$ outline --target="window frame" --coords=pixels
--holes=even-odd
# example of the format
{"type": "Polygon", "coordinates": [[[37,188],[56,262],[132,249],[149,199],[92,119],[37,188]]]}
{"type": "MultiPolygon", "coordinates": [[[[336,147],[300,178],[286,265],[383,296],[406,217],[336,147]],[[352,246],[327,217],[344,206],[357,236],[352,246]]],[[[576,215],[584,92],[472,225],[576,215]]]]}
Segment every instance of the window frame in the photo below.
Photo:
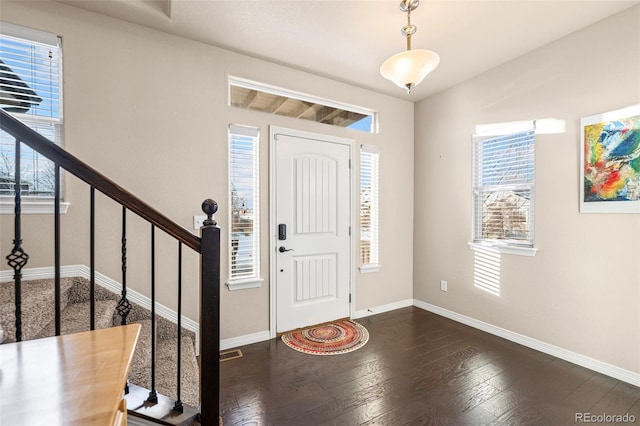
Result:
{"type": "Polygon", "coordinates": [[[535,154],[536,136],[536,121],[524,121],[522,122],[505,123],[498,126],[489,126],[483,131],[477,131],[484,126],[478,126],[472,140],[472,180],[472,242],[469,243],[469,247],[474,250],[481,250],[488,247],[494,247],[502,253],[529,256],[534,256],[537,251],[535,247],[535,178],[536,158],[535,154]],[[484,200],[483,195],[487,194],[513,191],[520,191],[528,193],[529,201],[527,210],[528,235],[526,239],[498,239],[483,238],[483,227],[484,221],[483,212],[484,200]],[[529,161],[517,169],[523,171],[530,168],[531,178],[526,182],[485,185],[482,180],[485,176],[482,171],[484,163],[480,151],[486,143],[510,137],[514,138],[527,134],[525,142],[530,145],[531,152],[516,150],[515,164],[519,160],[529,161]]]}
{"type": "Polygon", "coordinates": [[[229,124],[228,129],[228,158],[228,176],[229,182],[228,191],[228,211],[229,217],[228,230],[228,274],[229,278],[227,284],[228,290],[237,290],[260,287],[262,282],[261,273],[260,203],[260,171],[259,164],[260,160],[259,151],[260,130],[258,127],[229,124]],[[251,195],[251,253],[248,257],[252,257],[251,266],[252,271],[251,275],[241,274],[234,267],[234,232],[243,232],[235,228],[239,222],[233,221],[237,210],[234,206],[238,200],[234,198],[233,192],[237,191],[233,175],[240,170],[234,170],[234,166],[240,161],[246,160],[246,158],[237,157],[233,144],[237,137],[252,139],[251,156],[251,166],[252,176],[244,179],[251,181],[250,187],[251,195]]]}
{"type": "Polygon", "coordinates": [[[359,226],[360,230],[358,254],[360,264],[359,269],[361,273],[367,273],[376,272],[381,269],[380,258],[380,207],[380,155],[379,148],[375,146],[365,145],[361,145],[360,150],[360,179],[359,226]],[[369,209],[369,220],[370,224],[368,228],[370,235],[369,239],[362,238],[365,231],[363,224],[363,210],[369,209]],[[369,241],[369,252],[368,250],[369,261],[364,260],[365,256],[363,242],[369,241]],[[369,192],[369,204],[365,207],[364,193],[368,188],[369,192]],[[363,186],[368,179],[371,182],[369,187],[363,186]]]}
{"type": "MultiPolygon", "coordinates": [[[[15,40],[31,46],[35,49],[44,48],[55,49],[56,65],[56,81],[55,86],[57,90],[56,96],[45,98],[57,104],[57,114],[48,116],[25,112],[5,111],[30,126],[50,126],[54,136],[52,143],[62,147],[64,139],[63,100],[63,91],[62,42],[61,37],[54,34],[9,23],[3,21],[0,30],[0,36],[15,40]]],[[[53,192],[46,195],[21,195],[21,214],[54,214],[54,197],[53,192]]],[[[2,194],[0,198],[0,214],[14,214],[15,194],[2,194]]],[[[66,202],[60,202],[60,214],[66,214],[70,203],[66,202]]],[[[61,201],[64,200],[64,173],[60,174],[61,201]]],[[[13,73],[17,71],[11,69],[13,73]]]]}

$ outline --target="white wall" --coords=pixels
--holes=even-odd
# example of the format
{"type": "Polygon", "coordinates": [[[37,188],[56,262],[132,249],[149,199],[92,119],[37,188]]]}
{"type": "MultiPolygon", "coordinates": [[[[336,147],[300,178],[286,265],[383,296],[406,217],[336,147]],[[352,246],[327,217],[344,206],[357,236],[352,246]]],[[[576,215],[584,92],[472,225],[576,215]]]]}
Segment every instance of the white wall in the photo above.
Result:
{"type": "Polygon", "coordinates": [[[501,66],[417,104],[415,114],[415,183],[414,298],[634,372],[640,372],[640,214],[580,214],[578,210],[580,118],[640,103],[640,6],[636,6],[501,66]],[[474,253],[466,246],[471,237],[471,196],[472,135],[476,124],[557,117],[566,121],[566,133],[536,137],[536,176],[535,245],[539,250],[535,258],[506,255],[501,256],[500,296],[495,296],[474,287],[474,253]],[[440,279],[448,280],[449,292],[440,292],[440,279]]]}
{"type": "MultiPolygon", "coordinates": [[[[275,125],[354,139],[356,149],[361,144],[378,145],[381,152],[381,272],[356,276],[356,309],[361,310],[412,298],[413,264],[410,254],[413,240],[413,104],[408,102],[277,65],[52,2],[10,2],[2,0],[1,20],[55,33],[63,37],[65,148],[189,229],[203,199],[211,196],[222,205],[216,217],[223,230],[228,227],[227,127],[229,123],[257,126],[261,129],[262,263],[262,275],[266,280],[261,288],[232,292],[224,288],[221,295],[222,314],[221,337],[225,339],[269,330],[268,201],[268,125],[275,125]],[[334,100],[377,110],[380,115],[380,133],[374,134],[233,108],[227,102],[227,75],[247,78],[334,100]]],[[[68,178],[64,196],[72,205],[63,220],[63,264],[88,264],[88,189],[83,184],[68,178]]],[[[101,196],[98,213],[99,233],[103,239],[98,248],[98,271],[120,280],[120,210],[101,196]]],[[[128,285],[142,293],[149,294],[149,225],[132,217],[129,222],[128,285]]],[[[40,231],[51,237],[52,221],[50,216],[25,216],[24,247],[31,256],[29,267],[47,266],[53,263],[50,245],[38,236],[40,231]]],[[[174,308],[175,292],[168,287],[174,281],[176,244],[158,235],[158,257],[159,302],[174,308]]],[[[187,316],[197,320],[197,257],[190,254],[185,261],[186,290],[184,308],[187,316]]],[[[13,216],[0,216],[1,232],[0,253],[10,253],[13,216]]],[[[223,231],[222,280],[227,280],[227,237],[223,231]]],[[[358,163],[358,150],[354,149],[354,164],[358,163]]]]}

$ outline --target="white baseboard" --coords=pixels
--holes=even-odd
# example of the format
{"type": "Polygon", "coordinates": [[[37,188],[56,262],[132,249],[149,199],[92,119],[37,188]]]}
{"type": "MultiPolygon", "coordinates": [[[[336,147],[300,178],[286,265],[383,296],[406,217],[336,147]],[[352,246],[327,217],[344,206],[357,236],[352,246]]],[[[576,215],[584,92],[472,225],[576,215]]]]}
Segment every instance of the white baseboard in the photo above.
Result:
{"type": "Polygon", "coordinates": [[[414,300],[414,306],[486,332],[567,361],[617,379],[636,386],[640,386],[640,373],[636,373],[589,357],[584,355],[537,340],[467,316],[418,300],[414,300]]]}
{"type": "Polygon", "coordinates": [[[369,316],[391,311],[402,308],[409,307],[414,305],[413,299],[408,299],[392,303],[357,311],[352,315],[352,319],[356,319],[363,318],[369,316]]]}
{"type": "MultiPolygon", "coordinates": [[[[53,267],[41,267],[39,268],[28,268],[22,270],[22,278],[26,280],[49,279],[54,278],[55,272],[53,267]]],[[[70,266],[61,266],[61,277],[64,278],[68,277],[79,276],[79,272],[78,271],[81,265],[72,265],[70,266]]],[[[0,281],[1,283],[13,281],[14,274],[13,270],[2,270],[0,273],[0,281]]]]}
{"type": "MultiPolygon", "coordinates": [[[[52,279],[55,275],[54,267],[41,267],[39,268],[28,268],[22,270],[22,276],[23,280],[52,279]]],[[[60,272],[61,278],[74,277],[81,277],[86,279],[90,279],[90,269],[85,265],[68,265],[60,267],[60,272]]],[[[98,272],[95,272],[95,280],[96,284],[108,290],[117,294],[121,293],[122,285],[118,282],[98,272]]],[[[135,303],[146,309],[151,310],[151,299],[133,290],[127,289],[127,297],[130,302],[135,303]]],[[[176,312],[169,308],[161,304],[156,302],[155,307],[156,314],[176,324],[178,317],[176,312]]],[[[199,324],[183,315],[181,319],[183,327],[195,333],[196,339],[195,346],[197,354],[199,351],[199,324]]],[[[4,270],[0,272],[0,282],[9,282],[13,281],[13,270],[4,270]]]]}
{"type": "Polygon", "coordinates": [[[220,340],[220,350],[226,350],[242,346],[269,340],[271,339],[270,332],[268,331],[258,332],[250,334],[227,339],[220,340]]]}

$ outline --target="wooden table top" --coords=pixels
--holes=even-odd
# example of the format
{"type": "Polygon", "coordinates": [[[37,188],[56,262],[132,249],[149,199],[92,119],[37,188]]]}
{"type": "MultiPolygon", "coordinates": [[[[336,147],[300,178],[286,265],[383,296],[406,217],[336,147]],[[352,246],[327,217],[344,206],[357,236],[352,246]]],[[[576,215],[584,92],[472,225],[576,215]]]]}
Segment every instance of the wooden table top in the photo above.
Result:
{"type": "Polygon", "coordinates": [[[0,425],[35,425],[39,426],[70,425],[112,425],[123,393],[140,329],[139,323],[123,326],[8,344],[0,345],[0,425]]]}

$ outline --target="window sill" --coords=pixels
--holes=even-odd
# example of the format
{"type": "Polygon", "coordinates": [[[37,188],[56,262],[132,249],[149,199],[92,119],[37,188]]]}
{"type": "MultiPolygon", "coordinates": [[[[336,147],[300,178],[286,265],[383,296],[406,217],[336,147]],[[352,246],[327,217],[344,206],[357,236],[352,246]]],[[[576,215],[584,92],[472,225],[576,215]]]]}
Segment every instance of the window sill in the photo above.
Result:
{"type": "Polygon", "coordinates": [[[471,243],[471,241],[468,245],[470,249],[475,251],[490,250],[495,250],[502,254],[507,254],[523,256],[531,257],[535,256],[538,249],[532,247],[528,247],[510,246],[497,244],[483,243],[471,243]]]}
{"type": "Polygon", "coordinates": [[[359,266],[359,269],[361,274],[378,272],[381,268],[381,265],[377,264],[372,264],[370,265],[363,265],[359,266]]]}
{"type": "MultiPolygon", "coordinates": [[[[27,201],[21,200],[21,214],[54,214],[54,205],[53,201],[27,201]]],[[[7,214],[15,214],[15,205],[12,198],[11,201],[5,200],[0,201],[0,214],[4,215],[7,214]]],[[[60,202],[60,214],[66,214],[71,203],[65,202],[60,202]]]]}
{"type": "Polygon", "coordinates": [[[261,287],[263,280],[262,278],[248,278],[250,279],[232,280],[226,284],[230,292],[231,291],[242,290],[246,289],[257,288],[261,287]]]}

